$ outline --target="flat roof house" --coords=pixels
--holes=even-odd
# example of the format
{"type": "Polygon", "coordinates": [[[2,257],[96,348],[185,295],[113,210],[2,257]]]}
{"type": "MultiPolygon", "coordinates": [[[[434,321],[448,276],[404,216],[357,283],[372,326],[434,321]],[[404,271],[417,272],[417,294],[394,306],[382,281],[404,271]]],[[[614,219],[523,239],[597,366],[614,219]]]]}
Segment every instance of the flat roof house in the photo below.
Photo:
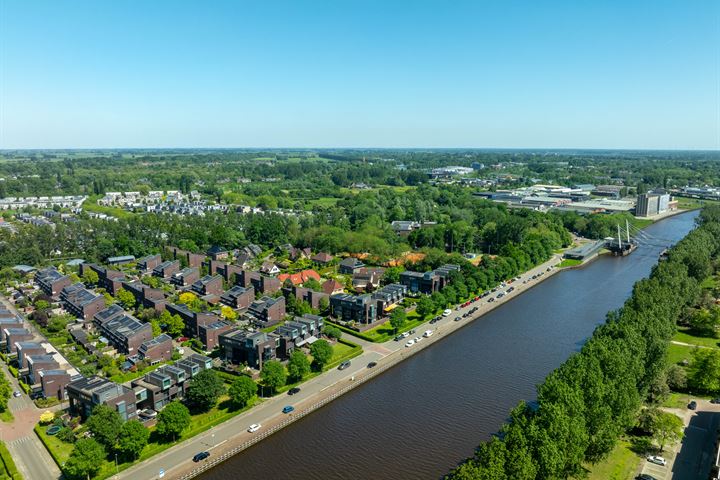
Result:
{"type": "Polygon", "coordinates": [[[342,321],[349,322],[353,321],[364,324],[372,323],[377,320],[377,304],[372,299],[370,294],[358,295],[360,296],[342,293],[330,296],[330,310],[332,316],[342,321]]]}
{"type": "Polygon", "coordinates": [[[19,343],[33,340],[34,336],[27,328],[4,328],[2,331],[2,335],[5,339],[6,344],[5,349],[6,353],[15,353],[17,346],[19,343]]]}
{"type": "Polygon", "coordinates": [[[83,378],[70,382],[66,389],[69,400],[71,413],[79,415],[85,420],[90,416],[94,407],[101,404],[105,404],[117,411],[123,420],[128,420],[137,418],[135,393],[131,389],[108,380],[97,376],[83,378]]]}
{"type": "Polygon", "coordinates": [[[4,329],[15,329],[24,327],[23,319],[13,314],[13,316],[8,318],[0,318],[0,341],[5,340],[4,329]]]}
{"type": "Polygon", "coordinates": [[[66,396],[65,390],[71,379],[71,375],[66,370],[60,369],[52,369],[50,370],[43,370],[39,372],[40,383],[43,395],[45,398],[54,397],[60,400],[64,400],[66,396]]]}
{"type": "Polygon", "coordinates": [[[217,346],[219,346],[219,336],[224,333],[232,329],[233,325],[227,322],[221,320],[198,327],[198,337],[204,346],[206,351],[212,351],[217,346]]]}
{"type": "Polygon", "coordinates": [[[136,353],[141,345],[145,342],[152,339],[152,326],[148,323],[144,323],[126,312],[122,312],[122,314],[114,315],[109,320],[103,321],[103,317],[94,316],[94,322],[98,329],[110,342],[118,351],[127,355],[132,355],[136,353]]]}
{"type": "Polygon", "coordinates": [[[453,271],[460,271],[460,265],[447,264],[432,271],[421,273],[422,272],[405,271],[400,274],[400,283],[406,286],[411,293],[421,293],[430,294],[437,291],[441,291],[450,281],[450,273],[453,271]]]}
{"type": "Polygon", "coordinates": [[[191,290],[199,296],[212,295],[217,295],[219,296],[223,294],[223,279],[220,275],[210,276],[212,275],[206,275],[192,284],[191,290]]]}
{"type": "Polygon", "coordinates": [[[144,273],[150,272],[161,263],[162,263],[162,259],[160,253],[155,255],[150,255],[140,258],[137,262],[137,266],[140,271],[144,273]]]}
{"type": "Polygon", "coordinates": [[[276,358],[276,351],[280,344],[280,338],[276,335],[270,335],[263,332],[257,332],[251,333],[240,330],[233,330],[220,335],[219,340],[226,361],[237,365],[245,363],[252,368],[261,371],[263,363],[276,358]]]}
{"type": "Polygon", "coordinates": [[[247,314],[252,318],[253,322],[262,328],[265,328],[276,324],[283,320],[286,314],[285,303],[285,298],[281,296],[276,298],[270,297],[263,297],[249,305],[247,314]]]}
{"type": "Polygon", "coordinates": [[[246,288],[239,285],[235,285],[227,291],[221,295],[220,299],[221,303],[234,309],[243,309],[248,307],[254,301],[255,295],[255,289],[251,286],[246,288]]]}
{"type": "Polygon", "coordinates": [[[54,356],[55,355],[44,354],[27,356],[27,364],[28,372],[26,377],[28,385],[34,385],[40,383],[40,378],[39,373],[44,370],[50,370],[59,369],[60,365],[54,356]]]}
{"type": "Polygon", "coordinates": [[[163,334],[142,343],[138,349],[138,354],[141,359],[151,364],[171,360],[174,348],[173,349],[172,338],[168,335],[163,333],[163,334]]]}
{"type": "Polygon", "coordinates": [[[17,360],[19,369],[23,369],[28,368],[27,361],[28,357],[34,355],[41,355],[47,353],[46,348],[41,343],[32,341],[23,341],[16,343],[17,360]]]}
{"type": "Polygon", "coordinates": [[[173,315],[179,315],[185,324],[185,333],[191,337],[199,337],[199,327],[205,325],[216,322],[220,319],[217,315],[207,312],[194,312],[184,305],[172,304],[167,304],[167,310],[173,315]]]}
{"type": "Polygon", "coordinates": [[[187,267],[176,273],[170,278],[170,282],[177,287],[185,287],[191,285],[195,282],[200,279],[200,272],[198,268],[192,267],[187,267]]]}
{"type": "Polygon", "coordinates": [[[166,279],[172,276],[180,270],[180,261],[176,260],[163,262],[154,268],[151,275],[161,278],[166,279]]]}
{"type": "Polygon", "coordinates": [[[339,272],[342,274],[346,274],[351,275],[361,268],[365,266],[363,262],[356,258],[352,257],[347,258],[342,260],[339,265],[339,272]]]}

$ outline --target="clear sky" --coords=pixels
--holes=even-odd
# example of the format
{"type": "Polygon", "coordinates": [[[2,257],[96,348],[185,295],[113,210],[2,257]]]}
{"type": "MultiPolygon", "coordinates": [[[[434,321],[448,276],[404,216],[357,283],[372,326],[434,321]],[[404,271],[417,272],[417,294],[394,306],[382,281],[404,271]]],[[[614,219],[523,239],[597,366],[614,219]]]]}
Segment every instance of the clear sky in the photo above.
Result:
{"type": "Polygon", "coordinates": [[[463,147],[720,149],[720,0],[574,0],[300,1],[159,1],[0,0],[0,148],[187,147],[463,147]]]}

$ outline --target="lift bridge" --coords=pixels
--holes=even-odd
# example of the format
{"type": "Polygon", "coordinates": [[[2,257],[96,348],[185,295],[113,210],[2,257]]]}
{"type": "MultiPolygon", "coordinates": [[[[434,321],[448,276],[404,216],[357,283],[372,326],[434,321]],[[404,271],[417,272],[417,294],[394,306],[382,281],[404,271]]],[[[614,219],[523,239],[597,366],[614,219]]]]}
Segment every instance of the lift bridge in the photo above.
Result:
{"type": "MultiPolygon", "coordinates": [[[[658,238],[632,225],[627,220],[624,230],[618,223],[617,228],[617,236],[609,237],[582,245],[569,250],[563,254],[564,258],[573,259],[584,260],[599,252],[603,249],[608,249],[614,256],[626,256],[635,251],[639,245],[664,248],[663,252],[659,256],[662,259],[673,240],[658,238]]],[[[644,249],[639,255],[644,256],[657,256],[656,249],[644,249]]]]}
{"type": "Polygon", "coordinates": [[[617,237],[607,237],[605,240],[605,247],[615,256],[626,256],[628,255],[637,249],[638,243],[636,239],[631,236],[629,223],[626,219],[626,227],[624,233],[618,223],[617,228],[617,237]]]}

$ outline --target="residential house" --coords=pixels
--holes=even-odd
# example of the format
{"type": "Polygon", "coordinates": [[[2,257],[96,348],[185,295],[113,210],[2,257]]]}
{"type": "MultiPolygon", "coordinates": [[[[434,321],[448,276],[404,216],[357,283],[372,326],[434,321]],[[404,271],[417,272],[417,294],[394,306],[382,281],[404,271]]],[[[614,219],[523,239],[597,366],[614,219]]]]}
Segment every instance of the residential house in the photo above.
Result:
{"type": "Polygon", "coordinates": [[[172,339],[169,335],[163,333],[156,337],[146,341],[141,344],[138,349],[138,355],[140,359],[152,365],[157,363],[171,360],[174,349],[172,339]]]}
{"type": "Polygon", "coordinates": [[[171,365],[163,366],[147,374],[142,378],[132,381],[131,385],[136,397],[139,409],[150,409],[158,411],[174,400],[183,400],[188,382],[202,371],[212,369],[212,360],[202,355],[193,354],[171,365]]]}
{"type": "Polygon", "coordinates": [[[96,405],[105,404],[118,412],[123,420],[128,420],[137,418],[135,393],[131,389],[97,376],[89,378],[80,378],[69,383],[66,388],[71,414],[79,415],[84,419],[88,419],[96,405]]]}
{"type": "Polygon", "coordinates": [[[327,266],[333,261],[334,257],[328,253],[324,252],[321,252],[311,257],[311,260],[317,264],[321,266],[327,266]]]}
{"type": "Polygon", "coordinates": [[[179,271],[181,266],[179,260],[174,260],[172,261],[166,261],[160,264],[153,269],[152,275],[160,278],[167,279],[171,277],[179,271]]]}
{"type": "Polygon", "coordinates": [[[345,322],[356,322],[364,324],[372,323],[377,320],[377,303],[373,301],[370,294],[358,295],[352,295],[343,293],[334,295],[330,297],[330,311],[332,316],[345,322]]]}
{"type": "Polygon", "coordinates": [[[327,293],[323,292],[314,291],[308,288],[302,287],[294,286],[290,288],[283,289],[285,296],[292,295],[299,301],[307,302],[313,309],[320,309],[320,304],[322,299],[327,299],[329,303],[329,296],[327,293]]]}
{"type": "Polygon", "coordinates": [[[69,276],[61,273],[54,267],[50,267],[45,269],[40,270],[35,273],[34,280],[43,292],[54,299],[58,299],[62,289],[72,284],[72,281],[69,276]]]}
{"type": "Polygon", "coordinates": [[[437,291],[441,291],[450,281],[450,273],[453,271],[460,271],[460,266],[456,265],[448,264],[432,271],[421,273],[422,272],[405,271],[400,274],[400,283],[408,287],[408,290],[413,293],[419,293],[430,294],[437,291]]]}
{"type": "Polygon", "coordinates": [[[199,326],[198,329],[198,338],[202,343],[206,351],[212,351],[217,346],[219,346],[219,336],[224,333],[234,328],[233,325],[224,321],[220,320],[215,322],[199,326]]]}
{"type": "Polygon", "coordinates": [[[342,260],[339,265],[339,273],[344,274],[352,275],[357,271],[365,266],[363,262],[356,258],[352,257],[349,257],[342,260]]]}
{"type": "Polygon", "coordinates": [[[191,337],[199,337],[199,327],[217,322],[220,318],[215,314],[207,312],[194,312],[184,305],[171,304],[167,304],[167,309],[170,314],[175,315],[179,315],[185,324],[185,333],[191,337]]]}
{"type": "Polygon", "coordinates": [[[176,273],[170,278],[170,282],[177,287],[180,288],[189,286],[200,279],[200,272],[198,268],[192,267],[187,267],[176,273]]]}
{"type": "Polygon", "coordinates": [[[142,306],[144,308],[151,308],[158,312],[164,311],[167,301],[165,293],[162,289],[157,288],[153,288],[138,281],[139,282],[128,282],[124,283],[123,288],[132,293],[135,298],[137,304],[142,306]]]}
{"type": "Polygon", "coordinates": [[[127,264],[135,261],[135,256],[131,255],[124,255],[126,256],[121,256],[111,257],[107,258],[106,262],[111,265],[127,264]]]}
{"type": "Polygon", "coordinates": [[[149,273],[153,271],[156,267],[162,263],[162,259],[160,254],[154,254],[156,255],[151,255],[140,258],[137,262],[137,267],[140,272],[145,273],[149,273]]]}
{"type": "Polygon", "coordinates": [[[13,316],[8,318],[0,318],[0,341],[6,340],[3,331],[6,329],[14,329],[23,328],[24,324],[23,320],[18,316],[14,316],[14,313],[13,316]]]}
{"type": "Polygon", "coordinates": [[[281,296],[276,298],[264,296],[259,300],[250,303],[247,314],[250,320],[261,328],[264,328],[275,325],[284,319],[286,313],[285,304],[285,298],[281,296]]]}
{"type": "Polygon", "coordinates": [[[234,309],[243,309],[248,307],[255,300],[255,289],[251,286],[247,288],[238,285],[236,285],[221,295],[221,303],[234,309]]]}
{"type": "MultiPolygon", "coordinates": [[[[140,346],[145,342],[153,338],[151,325],[148,323],[144,323],[124,311],[119,314],[102,315],[95,315],[94,322],[100,333],[108,339],[113,347],[123,354],[130,355],[136,354],[140,346]]],[[[112,310],[117,313],[117,308],[112,310]]]]}
{"type": "Polygon", "coordinates": [[[390,284],[374,292],[371,297],[377,304],[377,309],[378,315],[387,314],[394,308],[404,299],[408,289],[408,287],[402,284],[394,283],[395,284],[390,284]]]}
{"type": "Polygon", "coordinates": [[[323,292],[329,295],[333,295],[338,293],[342,293],[344,289],[344,285],[333,279],[331,279],[326,281],[322,284],[322,288],[323,292]]]}
{"type": "Polygon", "coordinates": [[[180,249],[176,247],[168,247],[167,249],[169,253],[173,259],[180,260],[187,266],[198,268],[200,268],[205,258],[205,255],[192,253],[188,251],[180,249]]]}
{"type": "Polygon", "coordinates": [[[227,260],[229,257],[229,252],[225,249],[214,244],[206,253],[212,260],[227,260]]]}
{"type": "Polygon", "coordinates": [[[86,289],[82,283],[77,283],[66,287],[60,292],[60,299],[64,309],[73,315],[86,321],[92,320],[93,316],[105,308],[105,296],[86,289]]]}
{"type": "Polygon", "coordinates": [[[34,339],[34,335],[26,328],[3,328],[2,332],[2,336],[5,340],[5,353],[15,353],[19,343],[31,341],[34,339]]]}
{"type": "Polygon", "coordinates": [[[267,275],[276,275],[280,273],[280,270],[278,266],[271,262],[264,262],[260,268],[260,272],[267,275]]]}
{"type": "Polygon", "coordinates": [[[242,270],[239,275],[236,275],[236,283],[246,288],[252,286],[255,290],[257,292],[264,295],[271,294],[279,291],[282,285],[278,278],[262,275],[258,272],[246,270],[242,270]]]}
{"type": "Polygon", "coordinates": [[[360,291],[370,291],[375,289],[380,286],[380,281],[384,273],[384,269],[382,268],[364,267],[359,269],[353,274],[352,281],[353,288],[360,291]]]}
{"type": "Polygon", "coordinates": [[[225,360],[230,363],[238,365],[245,364],[257,370],[261,370],[264,363],[276,359],[276,352],[280,344],[280,336],[259,332],[252,333],[241,330],[233,330],[220,335],[219,340],[225,360]]]}
{"type": "Polygon", "coordinates": [[[26,360],[27,362],[27,368],[28,372],[26,376],[26,383],[33,385],[40,383],[40,378],[39,373],[44,370],[50,370],[59,369],[60,366],[54,355],[46,354],[32,355],[28,356],[26,360]]]}
{"type": "Polygon", "coordinates": [[[16,343],[15,348],[16,346],[18,369],[24,369],[29,367],[27,361],[30,356],[37,355],[42,355],[47,353],[46,348],[41,343],[32,341],[22,341],[16,343]]]}
{"type": "Polygon", "coordinates": [[[280,282],[284,284],[286,280],[290,280],[291,283],[296,286],[304,284],[307,281],[311,279],[319,281],[321,277],[315,270],[307,269],[300,272],[292,274],[281,274],[277,277],[280,282]]]}
{"type": "Polygon", "coordinates": [[[212,276],[210,275],[206,275],[192,284],[191,289],[193,292],[200,296],[211,295],[222,295],[224,290],[223,287],[223,278],[219,275],[212,276]]]}
{"type": "Polygon", "coordinates": [[[41,388],[44,397],[47,398],[54,397],[62,401],[66,399],[66,393],[65,393],[67,386],[71,381],[71,376],[65,369],[51,369],[47,370],[41,370],[38,375],[40,380],[41,388]]]}

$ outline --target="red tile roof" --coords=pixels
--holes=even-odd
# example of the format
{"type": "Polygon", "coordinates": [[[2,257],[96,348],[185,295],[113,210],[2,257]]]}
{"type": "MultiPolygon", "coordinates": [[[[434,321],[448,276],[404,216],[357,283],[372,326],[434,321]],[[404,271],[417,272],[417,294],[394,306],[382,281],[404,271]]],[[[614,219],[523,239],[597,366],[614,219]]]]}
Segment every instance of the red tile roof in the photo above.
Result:
{"type": "Polygon", "coordinates": [[[304,283],[311,278],[320,281],[320,276],[315,270],[309,269],[293,274],[279,274],[278,279],[283,283],[289,278],[293,285],[300,285],[304,283]]]}

